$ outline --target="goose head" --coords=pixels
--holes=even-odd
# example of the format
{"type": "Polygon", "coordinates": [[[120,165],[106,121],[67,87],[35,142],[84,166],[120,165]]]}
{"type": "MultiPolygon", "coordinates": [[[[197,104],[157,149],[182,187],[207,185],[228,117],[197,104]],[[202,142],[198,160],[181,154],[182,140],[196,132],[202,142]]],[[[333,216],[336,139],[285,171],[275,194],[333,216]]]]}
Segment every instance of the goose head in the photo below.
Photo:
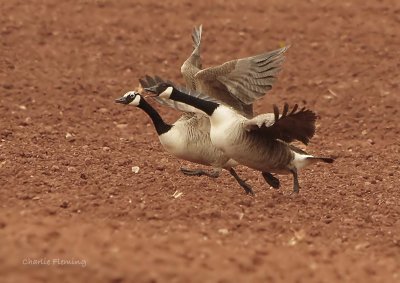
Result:
{"type": "Polygon", "coordinates": [[[161,82],[151,87],[144,88],[144,90],[148,91],[148,92],[152,93],[161,98],[169,99],[174,89],[174,87],[172,84],[165,82],[161,82]]]}
{"type": "Polygon", "coordinates": [[[126,93],[121,97],[115,100],[116,104],[117,103],[128,105],[139,106],[140,103],[142,99],[142,96],[136,91],[129,91],[126,93]]]}

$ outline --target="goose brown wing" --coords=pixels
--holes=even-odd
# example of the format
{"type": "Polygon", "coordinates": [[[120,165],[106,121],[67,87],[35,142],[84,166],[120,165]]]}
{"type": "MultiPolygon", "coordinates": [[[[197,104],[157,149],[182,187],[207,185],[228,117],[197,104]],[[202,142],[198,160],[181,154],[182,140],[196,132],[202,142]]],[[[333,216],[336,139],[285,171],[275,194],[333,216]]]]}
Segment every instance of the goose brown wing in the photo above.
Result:
{"type": "Polygon", "coordinates": [[[201,45],[202,25],[194,28],[192,34],[193,45],[194,49],[191,54],[181,67],[181,72],[184,78],[186,83],[186,87],[190,89],[195,89],[194,77],[197,72],[201,70],[202,66],[200,51],[201,45]]]}
{"type": "Polygon", "coordinates": [[[238,100],[243,104],[247,105],[251,104],[256,100],[265,95],[265,93],[271,89],[284,60],[284,54],[288,47],[284,47],[273,51],[250,57],[229,61],[219,66],[207,68],[198,72],[195,76],[196,85],[199,92],[210,87],[216,92],[224,91],[226,95],[238,100]]]}
{"type": "Polygon", "coordinates": [[[202,29],[202,25],[199,26],[194,28],[192,33],[193,47],[194,49],[191,56],[193,58],[190,58],[194,66],[198,68],[198,69],[202,69],[202,65],[201,58],[200,54],[202,29]]]}
{"type": "Polygon", "coordinates": [[[315,122],[317,117],[315,113],[310,110],[303,108],[299,110],[297,103],[289,113],[289,106],[286,102],[282,112],[280,115],[278,107],[274,104],[274,113],[264,114],[257,116],[252,119],[246,121],[244,126],[247,131],[261,134],[267,138],[274,139],[279,139],[289,143],[295,140],[297,140],[307,145],[309,141],[313,136],[315,132],[315,122]]]}
{"type": "Polygon", "coordinates": [[[140,78],[139,81],[139,82],[142,87],[142,88],[146,88],[154,86],[159,83],[162,82],[164,82],[160,77],[156,76],[152,77],[146,74],[144,79],[140,78]]]}

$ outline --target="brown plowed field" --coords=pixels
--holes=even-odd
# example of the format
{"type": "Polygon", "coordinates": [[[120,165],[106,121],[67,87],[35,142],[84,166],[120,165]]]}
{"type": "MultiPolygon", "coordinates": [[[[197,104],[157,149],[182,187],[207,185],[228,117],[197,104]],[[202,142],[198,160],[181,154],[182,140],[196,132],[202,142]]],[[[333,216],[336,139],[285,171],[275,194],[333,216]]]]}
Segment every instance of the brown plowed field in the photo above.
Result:
{"type": "MultiPolygon", "coordinates": [[[[355,1],[281,1],[277,0],[219,1],[90,1],[10,1],[0,2],[0,282],[357,282],[400,282],[400,95],[400,2],[387,0],[355,1]],[[203,62],[205,67],[260,53],[290,44],[283,70],[272,91],[255,105],[258,113],[271,111],[271,105],[287,102],[305,105],[318,113],[317,133],[307,150],[313,153],[337,157],[336,163],[316,165],[303,170],[300,175],[301,191],[297,198],[290,197],[292,176],[281,176],[281,190],[269,189],[259,173],[243,167],[237,170],[254,188],[256,197],[247,196],[227,172],[217,179],[184,176],[179,171],[180,165],[196,166],[176,159],[163,151],[149,118],[139,109],[115,104],[114,99],[139,85],[137,79],[146,74],[157,74],[181,83],[180,66],[192,50],[191,28],[203,23],[203,62]],[[132,173],[131,166],[140,166],[139,174],[132,173]],[[177,191],[182,193],[177,199],[172,195],[177,191]]],[[[172,122],[179,116],[178,112],[156,106],[167,121],[172,122]]]]}

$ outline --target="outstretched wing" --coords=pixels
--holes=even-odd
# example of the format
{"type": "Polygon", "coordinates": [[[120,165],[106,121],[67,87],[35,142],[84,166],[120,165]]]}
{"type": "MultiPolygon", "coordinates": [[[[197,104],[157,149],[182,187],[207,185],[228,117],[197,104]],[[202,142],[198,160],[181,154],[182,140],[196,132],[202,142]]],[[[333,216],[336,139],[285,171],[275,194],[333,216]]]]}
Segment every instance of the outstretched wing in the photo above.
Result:
{"type": "Polygon", "coordinates": [[[159,77],[157,76],[152,77],[146,74],[144,79],[140,78],[139,81],[142,88],[145,88],[154,86],[159,83],[164,81],[159,77]]]}
{"type": "Polygon", "coordinates": [[[289,105],[285,102],[282,114],[280,114],[277,106],[273,104],[274,113],[264,114],[257,116],[252,119],[246,121],[244,126],[247,131],[257,132],[271,139],[279,139],[289,143],[295,140],[297,140],[307,145],[309,141],[313,136],[315,132],[315,122],[317,117],[315,113],[310,110],[303,108],[299,110],[297,103],[289,113],[289,105]]]}
{"type": "Polygon", "coordinates": [[[200,51],[201,47],[202,24],[199,26],[194,28],[192,34],[193,45],[194,49],[191,54],[181,67],[181,72],[186,82],[186,87],[190,89],[195,89],[194,77],[197,72],[201,70],[202,66],[200,51]]]}
{"type": "Polygon", "coordinates": [[[202,89],[212,87],[217,92],[224,91],[234,99],[238,100],[242,103],[246,105],[252,104],[256,100],[264,96],[266,92],[270,90],[281,68],[284,58],[284,54],[289,47],[285,47],[273,51],[250,57],[229,61],[219,66],[209,68],[199,71],[195,76],[196,82],[199,86],[197,90],[202,91],[202,89]]]}
{"type": "Polygon", "coordinates": [[[200,53],[201,43],[202,29],[202,25],[199,26],[194,28],[192,33],[193,47],[194,49],[192,53],[191,58],[193,55],[193,65],[197,67],[198,69],[202,69],[202,65],[200,53]]]}

